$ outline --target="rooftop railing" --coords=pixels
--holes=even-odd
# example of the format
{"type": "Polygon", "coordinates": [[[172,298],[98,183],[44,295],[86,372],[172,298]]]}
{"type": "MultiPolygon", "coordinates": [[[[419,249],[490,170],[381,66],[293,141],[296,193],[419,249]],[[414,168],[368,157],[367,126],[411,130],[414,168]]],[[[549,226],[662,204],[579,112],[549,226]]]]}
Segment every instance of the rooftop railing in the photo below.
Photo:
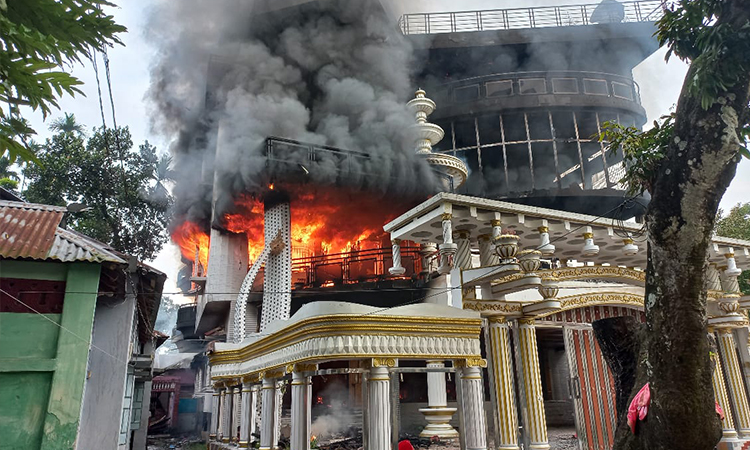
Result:
{"type": "Polygon", "coordinates": [[[587,25],[597,23],[644,22],[655,21],[662,17],[667,2],[660,0],[644,0],[638,1],[539,7],[451,12],[423,13],[405,14],[399,20],[398,25],[404,35],[449,33],[502,30],[587,25]]]}

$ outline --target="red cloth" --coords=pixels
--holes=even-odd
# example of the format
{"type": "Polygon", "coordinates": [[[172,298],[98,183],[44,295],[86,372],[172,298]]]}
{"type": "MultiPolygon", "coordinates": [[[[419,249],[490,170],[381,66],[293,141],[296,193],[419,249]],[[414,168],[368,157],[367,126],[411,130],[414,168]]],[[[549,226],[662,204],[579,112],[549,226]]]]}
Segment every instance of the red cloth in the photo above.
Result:
{"type": "Polygon", "coordinates": [[[403,440],[398,443],[398,450],[414,450],[413,446],[409,440],[403,440]]]}
{"type": "Polygon", "coordinates": [[[723,410],[716,400],[715,402],[715,409],[716,413],[722,421],[725,419],[724,413],[723,410]]]}
{"type": "Polygon", "coordinates": [[[632,433],[635,434],[636,421],[639,420],[644,421],[648,412],[648,408],[650,404],[650,392],[649,383],[646,383],[636,395],[629,406],[627,416],[627,421],[632,433]]]}

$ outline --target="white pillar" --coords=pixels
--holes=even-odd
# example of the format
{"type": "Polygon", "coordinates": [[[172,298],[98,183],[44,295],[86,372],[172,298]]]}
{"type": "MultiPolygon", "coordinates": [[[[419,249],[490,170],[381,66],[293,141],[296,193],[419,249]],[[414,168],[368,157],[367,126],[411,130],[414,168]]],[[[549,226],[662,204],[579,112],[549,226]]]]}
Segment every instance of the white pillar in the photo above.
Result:
{"type": "Polygon", "coordinates": [[[242,398],[242,389],[241,385],[238,387],[234,388],[233,393],[232,423],[231,425],[230,442],[237,442],[238,440],[241,424],[242,398]]]}
{"type": "Polygon", "coordinates": [[[231,435],[230,431],[231,421],[232,393],[232,388],[226,388],[222,393],[222,404],[221,425],[220,438],[222,442],[228,443],[231,435]]]}
{"type": "Polygon", "coordinates": [[[428,274],[432,272],[432,261],[434,256],[437,251],[436,245],[432,243],[425,244],[420,244],[420,253],[422,257],[422,273],[426,273],[428,274]]]}
{"type": "Polygon", "coordinates": [[[517,435],[518,427],[517,414],[515,404],[515,395],[512,365],[512,355],[510,349],[510,331],[505,317],[489,317],[488,321],[489,329],[489,345],[487,346],[490,368],[489,372],[495,395],[493,407],[496,441],[495,448],[505,450],[519,450],[517,435]]]}
{"type": "Polygon", "coordinates": [[[280,429],[282,414],[283,390],[284,384],[284,380],[277,380],[275,386],[275,391],[274,414],[275,419],[274,424],[274,430],[273,437],[274,435],[273,448],[279,448],[278,445],[281,435],[281,429],[280,429]]]}
{"type": "Polygon", "coordinates": [[[311,400],[308,396],[309,377],[305,377],[302,372],[296,371],[292,373],[291,394],[291,427],[290,448],[296,450],[310,450],[310,429],[308,425],[311,411],[311,400]]]}
{"type": "Polygon", "coordinates": [[[471,241],[469,231],[461,230],[457,232],[456,246],[457,244],[457,250],[455,258],[455,267],[462,269],[468,269],[472,268],[471,241]]]}
{"type": "Polygon", "coordinates": [[[443,244],[439,245],[441,260],[441,265],[438,270],[440,274],[445,274],[449,273],[453,265],[453,258],[456,252],[457,248],[456,244],[454,244],[452,234],[452,216],[449,212],[442,215],[442,224],[443,244]]]}
{"type": "Polygon", "coordinates": [[[537,343],[534,323],[534,319],[519,319],[519,346],[522,363],[520,383],[524,386],[526,403],[525,416],[525,428],[530,440],[530,450],[546,450],[550,448],[547,435],[546,420],[540,374],[537,343]]]}
{"type": "Polygon", "coordinates": [[[368,381],[369,409],[368,414],[369,422],[368,426],[369,440],[368,450],[391,450],[391,421],[389,392],[390,388],[389,368],[386,366],[373,366],[370,371],[370,376],[368,381]]]}
{"type": "MultiPolygon", "coordinates": [[[[446,372],[427,372],[428,402],[428,408],[421,408],[419,411],[424,414],[428,423],[424,430],[420,433],[420,437],[430,438],[434,436],[438,436],[442,439],[452,439],[458,437],[458,433],[449,423],[457,408],[447,408],[447,403],[446,372]]],[[[427,360],[427,368],[445,368],[444,362],[439,360],[427,360]]]]}
{"type": "Polygon", "coordinates": [[[483,234],[478,237],[478,241],[480,257],[480,266],[483,267],[491,266],[499,264],[499,258],[492,249],[491,235],[487,234],[483,234]]]}
{"type": "Polygon", "coordinates": [[[209,440],[214,440],[216,439],[219,426],[219,410],[221,398],[221,394],[220,390],[215,389],[211,398],[212,403],[211,408],[211,422],[209,432],[209,440]]]}
{"type": "Polygon", "coordinates": [[[239,448],[246,448],[249,446],[251,433],[254,432],[254,397],[255,393],[257,393],[257,387],[254,394],[253,389],[255,385],[245,381],[242,388],[240,430],[240,434],[238,444],[239,448]]]}
{"type": "Polygon", "coordinates": [[[463,422],[465,430],[462,430],[467,450],[487,450],[486,421],[484,406],[484,399],[483,386],[481,372],[481,367],[467,365],[460,370],[461,393],[461,403],[464,417],[463,422]]]}
{"type": "Polygon", "coordinates": [[[750,435],[750,408],[745,390],[743,376],[737,356],[734,337],[731,328],[723,328],[718,330],[718,345],[728,382],[728,388],[731,398],[732,403],[737,414],[734,418],[739,433],[745,436],[750,435]]]}
{"type": "Polygon", "coordinates": [[[275,379],[271,378],[263,378],[261,390],[262,401],[261,410],[260,450],[271,450],[277,445],[274,441],[275,425],[277,421],[275,403],[276,403],[275,386],[275,379]]]}
{"type": "Polygon", "coordinates": [[[401,239],[392,239],[392,253],[393,263],[391,268],[389,268],[389,274],[397,276],[403,275],[407,270],[403,267],[402,267],[400,247],[401,239]]]}

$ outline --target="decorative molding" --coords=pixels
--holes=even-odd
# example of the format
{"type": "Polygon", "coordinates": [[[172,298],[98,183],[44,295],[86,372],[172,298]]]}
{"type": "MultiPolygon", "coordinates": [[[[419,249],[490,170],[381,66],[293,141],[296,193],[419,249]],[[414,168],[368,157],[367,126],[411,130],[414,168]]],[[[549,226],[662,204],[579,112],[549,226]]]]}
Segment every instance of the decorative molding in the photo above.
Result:
{"type": "MultiPolygon", "coordinates": [[[[225,355],[212,361],[212,379],[234,378],[265,371],[265,377],[270,377],[272,369],[279,372],[273,377],[280,377],[284,375],[288,366],[292,364],[313,363],[320,361],[382,358],[433,359],[449,360],[461,358],[476,357],[480,354],[479,334],[481,321],[477,319],[471,336],[456,337],[446,333],[447,327],[434,329],[430,334],[416,335],[391,335],[375,334],[337,335],[305,339],[264,353],[250,353],[251,356],[225,355]]],[[[369,332],[376,333],[377,329],[369,332]]]]}
{"type": "Polygon", "coordinates": [[[603,292],[599,293],[593,293],[569,296],[556,299],[560,301],[561,309],[540,315],[539,317],[543,317],[563,311],[580,308],[588,306],[607,305],[625,305],[638,307],[642,309],[644,305],[643,297],[632,294],[616,292],[603,292]]]}
{"type": "Polygon", "coordinates": [[[391,368],[396,367],[396,358],[372,358],[371,361],[371,367],[387,367],[391,368]]]}
{"type": "Polygon", "coordinates": [[[475,367],[486,368],[487,366],[487,360],[480,357],[471,358],[461,359],[454,361],[454,367],[459,368],[475,367]]]}
{"type": "Polygon", "coordinates": [[[438,335],[442,337],[472,338],[479,335],[482,320],[478,318],[405,317],[401,316],[340,314],[335,316],[320,316],[299,321],[239,349],[218,351],[213,352],[208,356],[211,364],[230,361],[246,361],[285,347],[315,338],[336,339],[340,337],[355,336],[389,337],[398,336],[423,336],[438,335]]]}
{"type": "Polygon", "coordinates": [[[306,364],[302,363],[298,363],[294,365],[294,371],[297,372],[313,372],[318,370],[318,364],[314,363],[306,364]]]}
{"type": "Polygon", "coordinates": [[[468,301],[464,300],[463,305],[463,309],[480,312],[495,312],[511,314],[518,314],[522,313],[523,304],[519,303],[512,303],[492,301],[468,301]]]}
{"type": "MultiPolygon", "coordinates": [[[[535,272],[543,281],[561,281],[576,280],[599,279],[617,279],[623,281],[630,281],[637,285],[642,286],[645,282],[646,275],[644,271],[639,271],[632,269],[613,266],[608,266],[594,265],[596,266],[574,267],[567,267],[556,269],[549,269],[539,270],[535,272]]],[[[522,279],[525,274],[519,273],[497,279],[492,282],[493,287],[522,279]]]]}

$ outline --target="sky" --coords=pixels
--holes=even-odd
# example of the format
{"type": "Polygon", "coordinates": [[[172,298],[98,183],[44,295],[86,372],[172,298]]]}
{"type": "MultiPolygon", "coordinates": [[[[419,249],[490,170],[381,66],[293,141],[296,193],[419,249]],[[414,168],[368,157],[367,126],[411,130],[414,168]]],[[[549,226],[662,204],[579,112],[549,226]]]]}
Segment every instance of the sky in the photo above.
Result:
{"type": "MultiPolygon", "coordinates": [[[[130,32],[121,37],[125,45],[113,48],[109,52],[111,83],[117,126],[129,126],[135,146],[146,140],[156,146],[158,152],[167,152],[169,139],[151,128],[149,106],[145,96],[150,83],[149,70],[157,55],[156,50],[148,41],[145,34],[150,5],[154,4],[154,0],[129,0],[117,2],[122,6],[110,11],[118,22],[126,26],[130,32]]],[[[664,51],[658,51],[636,68],[634,72],[635,81],[640,85],[642,103],[647,113],[649,123],[668,112],[676,103],[687,66],[678,60],[664,61],[664,51]]],[[[72,73],[85,83],[82,89],[86,96],[64,97],[60,102],[60,109],[44,122],[40,114],[28,113],[27,117],[39,134],[39,141],[51,134],[47,129],[49,122],[65,112],[75,114],[77,121],[92,127],[101,125],[101,114],[95,73],[90,63],[73,67],[72,73]]],[[[586,0],[580,1],[528,0],[521,2],[489,0],[413,0],[397,2],[401,12],[420,12],[501,8],[511,8],[557,4],[590,3],[586,0]]],[[[179,250],[175,245],[170,243],[149,263],[169,276],[163,292],[179,302],[188,301],[179,294],[175,283],[177,272],[181,264],[179,250]]],[[[726,211],[737,203],[750,201],[750,161],[742,159],[737,174],[722,201],[721,208],[726,211]]],[[[107,125],[112,126],[112,117],[102,59],[99,54],[99,75],[107,125]]]]}

